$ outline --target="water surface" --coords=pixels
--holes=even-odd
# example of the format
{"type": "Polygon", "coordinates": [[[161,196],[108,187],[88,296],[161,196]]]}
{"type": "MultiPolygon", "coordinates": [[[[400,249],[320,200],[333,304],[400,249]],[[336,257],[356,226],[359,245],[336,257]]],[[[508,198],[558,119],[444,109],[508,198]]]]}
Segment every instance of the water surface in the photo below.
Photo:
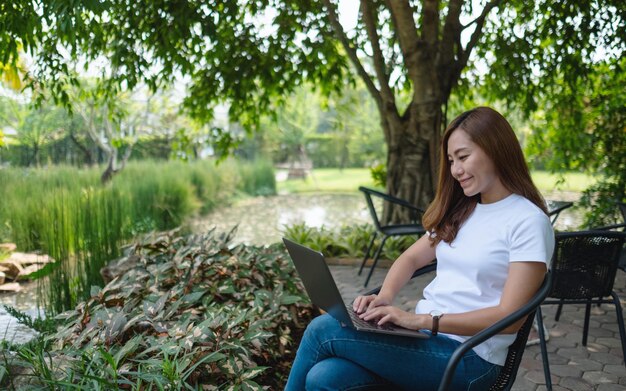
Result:
{"type": "MultiPolygon", "coordinates": [[[[360,193],[337,194],[321,193],[309,193],[307,194],[294,194],[252,198],[243,200],[215,211],[206,216],[195,219],[191,224],[193,232],[202,232],[216,226],[217,231],[227,231],[238,225],[234,241],[239,243],[256,244],[262,245],[280,241],[285,227],[290,225],[302,223],[310,227],[334,229],[346,225],[354,225],[366,223],[372,223],[365,201],[364,196],[360,193]]],[[[562,231],[575,230],[582,222],[582,213],[574,207],[563,211],[556,222],[555,229],[562,231]]],[[[546,195],[546,199],[577,202],[580,197],[579,193],[563,192],[554,192],[546,195]]]]}

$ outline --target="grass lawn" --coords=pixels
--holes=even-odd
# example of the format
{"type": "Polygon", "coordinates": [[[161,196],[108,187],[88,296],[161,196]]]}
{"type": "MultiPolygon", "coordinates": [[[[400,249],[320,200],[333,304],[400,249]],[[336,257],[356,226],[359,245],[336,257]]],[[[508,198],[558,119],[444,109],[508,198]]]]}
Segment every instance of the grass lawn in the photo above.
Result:
{"type": "Polygon", "coordinates": [[[336,168],[325,168],[323,169],[315,169],[312,174],[305,179],[281,180],[277,181],[277,189],[279,193],[325,192],[357,192],[359,186],[373,187],[373,181],[371,177],[369,169],[363,168],[352,168],[340,170],[336,168]]]}
{"type": "MultiPolygon", "coordinates": [[[[300,179],[292,180],[278,180],[277,185],[278,193],[326,192],[357,192],[359,186],[364,186],[373,187],[373,181],[370,175],[369,169],[363,168],[353,168],[341,170],[334,168],[326,168],[322,169],[315,169],[312,174],[305,180],[300,179]]],[[[532,171],[532,177],[540,191],[546,193],[556,190],[580,192],[594,182],[594,178],[586,174],[572,172],[563,174],[563,182],[559,184],[559,174],[553,174],[543,171],[532,171]]]]}
{"type": "Polygon", "coordinates": [[[568,172],[563,174],[554,174],[544,171],[531,171],[531,175],[535,183],[541,192],[548,192],[556,190],[579,192],[581,192],[594,183],[596,179],[595,177],[587,174],[576,172],[568,172]],[[563,180],[562,183],[558,183],[561,176],[563,180]]]}

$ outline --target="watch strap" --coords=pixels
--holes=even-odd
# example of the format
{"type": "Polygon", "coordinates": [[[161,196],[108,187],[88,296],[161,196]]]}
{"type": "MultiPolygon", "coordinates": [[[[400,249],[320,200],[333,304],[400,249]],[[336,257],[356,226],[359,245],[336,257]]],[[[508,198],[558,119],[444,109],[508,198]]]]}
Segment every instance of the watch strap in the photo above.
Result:
{"type": "Polygon", "coordinates": [[[432,336],[436,336],[438,334],[439,326],[439,322],[440,318],[444,315],[432,315],[432,325],[431,332],[432,336]]]}

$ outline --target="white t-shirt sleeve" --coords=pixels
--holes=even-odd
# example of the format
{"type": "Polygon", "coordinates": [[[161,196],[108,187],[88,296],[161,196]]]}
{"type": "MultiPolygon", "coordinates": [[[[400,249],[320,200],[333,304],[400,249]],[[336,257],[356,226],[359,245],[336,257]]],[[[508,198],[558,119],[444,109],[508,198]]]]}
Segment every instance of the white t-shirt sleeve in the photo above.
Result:
{"type": "Polygon", "coordinates": [[[544,213],[530,215],[513,228],[511,235],[510,255],[509,258],[510,262],[538,262],[549,263],[554,246],[554,233],[549,219],[544,213]]]}

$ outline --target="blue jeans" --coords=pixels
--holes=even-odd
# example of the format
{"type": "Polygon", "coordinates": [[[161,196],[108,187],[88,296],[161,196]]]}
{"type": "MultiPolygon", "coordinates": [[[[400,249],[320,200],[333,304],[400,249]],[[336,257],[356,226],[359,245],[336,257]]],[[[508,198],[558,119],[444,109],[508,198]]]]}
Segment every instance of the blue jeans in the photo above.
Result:
{"type": "MultiPolygon", "coordinates": [[[[306,329],[290,373],[286,387],[286,391],[315,390],[364,390],[387,389],[420,390],[436,390],[439,384],[450,356],[460,343],[445,336],[440,335],[427,339],[411,338],[382,334],[361,332],[343,326],[330,315],[326,314],[315,318],[306,329]]],[[[451,389],[458,390],[478,391],[487,390],[497,377],[501,367],[485,361],[470,350],[463,358],[457,367],[451,389]]]]}

